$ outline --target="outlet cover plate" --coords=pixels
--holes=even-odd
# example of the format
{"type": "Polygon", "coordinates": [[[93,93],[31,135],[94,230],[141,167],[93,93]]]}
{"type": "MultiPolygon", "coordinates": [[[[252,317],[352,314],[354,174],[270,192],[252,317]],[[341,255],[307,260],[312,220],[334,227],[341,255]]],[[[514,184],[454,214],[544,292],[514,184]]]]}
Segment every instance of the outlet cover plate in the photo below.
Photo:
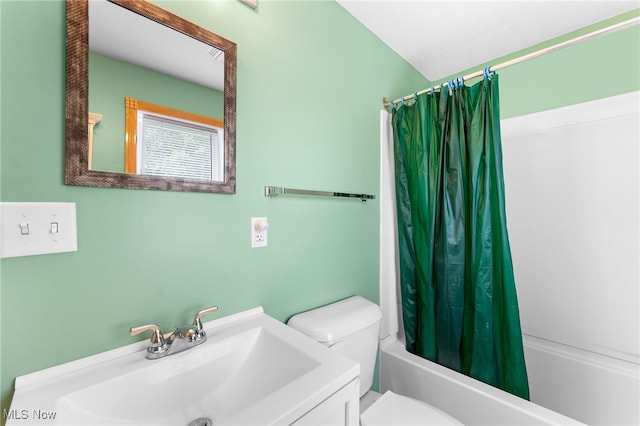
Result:
{"type": "Polygon", "coordinates": [[[268,227],[267,217],[251,217],[251,248],[267,247],[267,235],[268,227]]]}

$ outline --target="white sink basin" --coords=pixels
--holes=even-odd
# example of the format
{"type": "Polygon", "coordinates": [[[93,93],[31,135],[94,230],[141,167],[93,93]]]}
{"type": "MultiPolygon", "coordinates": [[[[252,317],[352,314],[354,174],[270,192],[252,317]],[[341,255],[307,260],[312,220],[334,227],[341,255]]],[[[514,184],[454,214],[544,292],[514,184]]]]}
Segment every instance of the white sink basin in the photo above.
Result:
{"type": "Polygon", "coordinates": [[[18,378],[7,424],[122,425],[188,425],[196,419],[207,419],[213,424],[289,424],[357,376],[359,372],[359,366],[263,313],[261,307],[207,323],[203,326],[208,334],[207,342],[186,351],[156,360],[145,360],[145,341],[18,378]],[[48,420],[42,421],[42,413],[47,414],[48,420]]]}

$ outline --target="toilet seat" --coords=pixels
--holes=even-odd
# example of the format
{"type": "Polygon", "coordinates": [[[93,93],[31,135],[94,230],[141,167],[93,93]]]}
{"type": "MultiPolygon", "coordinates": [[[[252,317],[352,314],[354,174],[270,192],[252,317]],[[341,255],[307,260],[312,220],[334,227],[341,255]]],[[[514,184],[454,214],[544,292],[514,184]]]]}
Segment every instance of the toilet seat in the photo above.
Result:
{"type": "Polygon", "coordinates": [[[423,425],[463,425],[457,419],[434,407],[415,399],[395,394],[391,391],[387,391],[366,410],[362,413],[360,418],[362,426],[378,426],[423,425]]]}

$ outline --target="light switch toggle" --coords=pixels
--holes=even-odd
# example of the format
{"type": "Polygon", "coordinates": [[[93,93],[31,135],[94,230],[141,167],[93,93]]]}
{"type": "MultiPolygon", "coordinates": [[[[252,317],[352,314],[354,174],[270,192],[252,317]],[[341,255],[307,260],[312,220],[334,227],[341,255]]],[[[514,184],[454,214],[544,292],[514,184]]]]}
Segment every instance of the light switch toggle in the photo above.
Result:
{"type": "Polygon", "coordinates": [[[20,225],[21,235],[29,235],[30,231],[29,227],[29,223],[21,223],[20,222],[19,227],[20,225]]]}
{"type": "Polygon", "coordinates": [[[59,223],[57,222],[51,222],[50,225],[50,233],[53,234],[58,234],[59,232],[59,223]]]}

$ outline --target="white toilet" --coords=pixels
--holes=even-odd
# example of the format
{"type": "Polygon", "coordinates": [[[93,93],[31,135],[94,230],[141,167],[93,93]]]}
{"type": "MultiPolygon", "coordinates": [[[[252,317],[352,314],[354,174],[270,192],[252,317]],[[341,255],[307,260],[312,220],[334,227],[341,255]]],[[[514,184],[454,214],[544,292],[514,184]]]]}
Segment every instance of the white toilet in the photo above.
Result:
{"type": "Polygon", "coordinates": [[[395,394],[389,390],[381,396],[370,390],[373,380],[382,314],[377,305],[359,296],[354,296],[332,304],[296,315],[288,321],[288,325],[314,339],[354,360],[360,364],[360,392],[361,412],[360,421],[362,425],[462,425],[458,420],[438,409],[415,399],[395,394]]]}

